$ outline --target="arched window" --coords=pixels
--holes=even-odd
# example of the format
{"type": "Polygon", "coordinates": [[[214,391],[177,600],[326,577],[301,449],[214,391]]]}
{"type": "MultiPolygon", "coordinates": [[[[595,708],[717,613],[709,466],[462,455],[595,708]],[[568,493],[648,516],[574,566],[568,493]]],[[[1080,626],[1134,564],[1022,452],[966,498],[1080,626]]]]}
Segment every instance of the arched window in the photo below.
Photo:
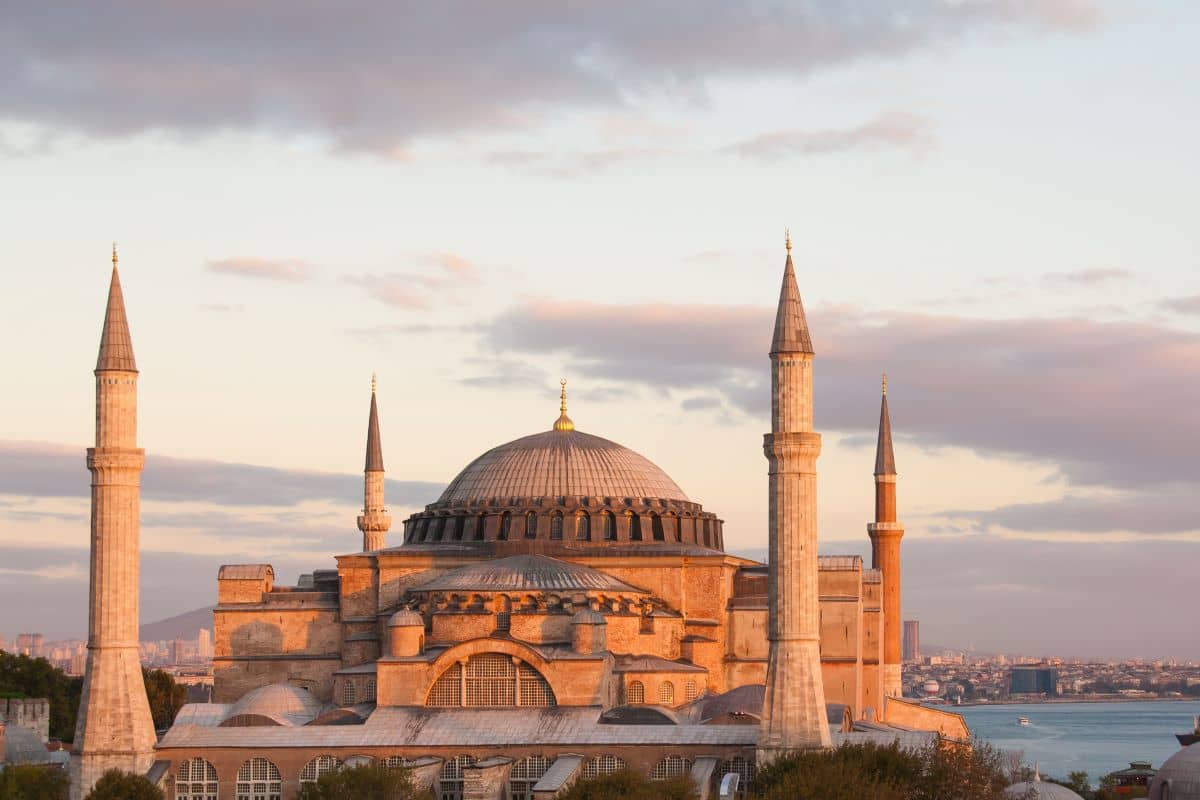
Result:
{"type": "Polygon", "coordinates": [[[534,800],[533,788],[550,766],[551,759],[540,756],[530,756],[515,763],[510,773],[508,799],[513,800],[534,800]]]}
{"type": "Polygon", "coordinates": [[[526,515],[525,519],[526,523],[525,538],[530,539],[535,539],[537,535],[537,516],[535,513],[531,512],[526,515]]]}
{"type": "Polygon", "coordinates": [[[281,784],[281,773],[275,764],[265,758],[255,757],[243,763],[238,772],[235,790],[237,800],[281,800],[282,793],[281,784]]]}
{"type": "Polygon", "coordinates": [[[563,540],[563,516],[561,512],[555,512],[551,518],[551,529],[550,538],[553,540],[563,540]]]}
{"type": "Polygon", "coordinates": [[[429,541],[441,541],[445,522],[445,518],[441,517],[437,517],[432,522],[432,527],[430,536],[428,537],[429,541]]]}
{"type": "Polygon", "coordinates": [[[454,520],[453,539],[455,541],[462,541],[464,532],[465,522],[465,517],[459,516],[454,520]]]}
{"type": "Polygon", "coordinates": [[[477,541],[481,541],[485,539],[485,535],[487,516],[484,514],[480,514],[477,519],[477,523],[474,532],[473,539],[477,541]]]}
{"type": "Polygon", "coordinates": [[[175,780],[175,800],[217,800],[218,783],[218,776],[215,766],[201,757],[196,757],[179,763],[175,780]]]}
{"type": "Polygon", "coordinates": [[[630,541],[642,541],[642,535],[640,517],[636,514],[630,513],[630,541]]]}
{"type": "Polygon", "coordinates": [[[556,699],[552,689],[544,677],[530,665],[523,662],[516,664],[510,655],[499,653],[480,653],[469,658],[464,672],[463,664],[455,663],[445,670],[431,689],[425,705],[436,707],[510,707],[514,706],[543,707],[556,706],[556,699]]]}
{"type": "Polygon", "coordinates": [[[337,771],[341,766],[341,762],[335,757],[328,755],[321,755],[308,762],[302,770],[300,774],[300,784],[316,782],[321,776],[337,771]]]}
{"type": "Polygon", "coordinates": [[[617,537],[616,531],[615,518],[611,512],[606,511],[602,513],[603,523],[603,537],[605,541],[615,541],[617,537]]]}
{"type": "Polygon", "coordinates": [[[689,702],[695,699],[698,695],[697,685],[694,681],[688,680],[685,685],[685,701],[689,702]]]}
{"type": "Polygon", "coordinates": [[[587,762],[582,773],[584,778],[594,778],[603,775],[607,775],[622,771],[628,767],[626,763],[623,759],[608,754],[594,757],[587,762]]]}
{"type": "Polygon", "coordinates": [[[463,800],[464,790],[464,778],[463,769],[474,764],[474,758],[469,755],[461,755],[444,763],[440,775],[440,785],[441,791],[439,795],[441,800],[463,800]]]}
{"type": "Polygon", "coordinates": [[[587,541],[591,539],[590,526],[590,516],[585,512],[580,512],[575,516],[576,539],[580,541],[587,541]]]}
{"type": "Polygon", "coordinates": [[[373,703],[376,702],[377,684],[375,677],[369,677],[364,681],[363,699],[362,697],[363,702],[373,703]]]}
{"type": "Polygon", "coordinates": [[[660,705],[671,706],[674,704],[674,684],[670,681],[665,681],[660,684],[658,692],[658,702],[660,705]]]}
{"type": "Polygon", "coordinates": [[[651,773],[651,780],[659,781],[688,775],[692,766],[691,760],[675,755],[666,757],[656,764],[651,773]]]}
{"type": "Polygon", "coordinates": [[[661,517],[657,514],[651,514],[652,530],[652,537],[654,541],[665,541],[663,525],[661,517]]]}
{"type": "Polygon", "coordinates": [[[668,514],[668,520],[672,533],[672,540],[677,543],[682,542],[682,526],[680,518],[673,514],[668,514]]]}
{"type": "Polygon", "coordinates": [[[386,758],[381,762],[384,768],[389,769],[399,769],[408,768],[413,763],[409,759],[399,756],[391,756],[386,758]]]}
{"type": "Polygon", "coordinates": [[[375,762],[371,757],[363,755],[355,755],[349,757],[342,762],[341,767],[347,769],[365,766],[369,766],[375,762]]]}
{"type": "Polygon", "coordinates": [[[354,705],[357,701],[357,697],[356,688],[352,680],[346,679],[343,684],[341,695],[341,705],[345,706],[354,705]]]}
{"type": "Polygon", "coordinates": [[[643,704],[645,701],[645,693],[644,684],[640,681],[635,680],[628,684],[626,692],[628,704],[643,704]]]}
{"type": "Polygon", "coordinates": [[[511,513],[506,511],[502,514],[498,535],[498,540],[506,540],[509,538],[509,534],[511,519],[511,513]]]}
{"type": "Polygon", "coordinates": [[[702,522],[702,528],[703,544],[706,546],[711,547],[710,519],[704,518],[702,522]]]}

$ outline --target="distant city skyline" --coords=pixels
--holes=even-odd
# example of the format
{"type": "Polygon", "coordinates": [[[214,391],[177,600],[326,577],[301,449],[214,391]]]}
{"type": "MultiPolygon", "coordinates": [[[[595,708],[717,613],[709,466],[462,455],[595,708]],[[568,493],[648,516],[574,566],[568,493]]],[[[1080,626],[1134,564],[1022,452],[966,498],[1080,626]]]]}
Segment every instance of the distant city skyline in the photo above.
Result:
{"type": "MultiPolygon", "coordinates": [[[[93,434],[92,378],[112,239],[117,239],[141,378],[143,622],[210,605],[219,564],[269,559],[287,581],[356,549],[367,383],[378,371],[382,434],[389,453],[388,497],[397,527],[485,448],[548,427],[557,413],[558,378],[569,378],[576,424],[643,453],[724,520],[728,550],[764,557],[767,335],[788,224],[815,341],[816,420],[826,439],[820,462],[821,552],[865,554],[880,372],[888,371],[905,534],[903,618],[921,620],[923,640],[1011,653],[1200,659],[1200,643],[1179,635],[1176,609],[1193,604],[1200,532],[1193,518],[1200,419],[1200,249],[1193,221],[1200,117],[1190,101],[1198,7],[1081,0],[956,4],[911,0],[907,28],[878,10],[857,19],[830,6],[821,21],[781,7],[769,29],[715,8],[690,20],[645,9],[636,24],[663,39],[634,37],[629,16],[544,19],[545,50],[526,46],[527,13],[456,27],[455,41],[484,47],[515,73],[464,74],[455,53],[389,48],[296,55],[287,43],[299,31],[337,33],[353,23],[298,15],[290,32],[258,32],[249,74],[214,93],[192,80],[229,55],[206,32],[228,22],[220,10],[188,5],[129,32],[105,3],[91,17],[103,35],[75,38],[49,11],[13,10],[0,103],[0,212],[9,223],[0,282],[0,326],[13,379],[0,420],[0,631],[85,636],[89,488],[83,453],[93,434]],[[121,76],[154,72],[174,87],[164,95],[121,76]]],[[[420,38],[445,22],[422,16],[410,28],[420,38]]]]}

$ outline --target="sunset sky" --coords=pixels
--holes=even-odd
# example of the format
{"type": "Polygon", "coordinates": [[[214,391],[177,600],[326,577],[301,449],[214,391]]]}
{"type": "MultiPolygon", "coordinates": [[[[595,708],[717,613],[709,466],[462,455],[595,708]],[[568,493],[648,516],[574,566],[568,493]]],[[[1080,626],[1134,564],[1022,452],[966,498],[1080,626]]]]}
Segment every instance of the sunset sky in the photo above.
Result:
{"type": "Polygon", "coordinates": [[[370,375],[377,371],[393,530],[484,449],[549,427],[557,415],[559,377],[567,377],[577,428],[623,443],[661,465],[692,498],[726,519],[726,549],[761,558],[766,544],[767,353],[788,225],[815,348],[822,552],[867,552],[880,372],[888,371],[905,540],[903,617],[921,619],[924,642],[1033,655],[1200,657],[1200,638],[1180,636],[1179,618],[1200,587],[1200,224],[1199,4],[1182,0],[898,0],[891,2],[390,3],[188,2],[154,5],[106,0],[81,8],[41,2],[6,9],[0,32],[0,216],[5,220],[0,315],[6,363],[0,413],[0,635],[39,630],[51,638],[85,635],[92,377],[115,238],[141,380],[143,620],[152,621],[214,602],[218,564],[269,561],[286,582],[355,549],[370,375]]]}

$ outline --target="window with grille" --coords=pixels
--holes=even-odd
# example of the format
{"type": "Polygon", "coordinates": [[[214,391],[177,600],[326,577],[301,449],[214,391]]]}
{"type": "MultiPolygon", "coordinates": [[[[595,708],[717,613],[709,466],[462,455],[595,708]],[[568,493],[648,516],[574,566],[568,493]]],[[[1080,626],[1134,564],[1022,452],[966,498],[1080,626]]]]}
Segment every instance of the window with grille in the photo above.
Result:
{"type": "Polygon", "coordinates": [[[533,513],[526,514],[526,525],[525,538],[530,539],[536,538],[537,534],[537,516],[533,513]]]}
{"type": "Polygon", "coordinates": [[[391,756],[384,759],[380,762],[384,768],[391,769],[402,769],[410,767],[415,761],[399,756],[391,756]]]}
{"type": "Polygon", "coordinates": [[[467,663],[465,673],[461,664],[451,665],[434,684],[426,702],[426,706],[449,707],[464,705],[464,679],[465,683],[465,705],[471,707],[510,707],[514,706],[547,707],[556,706],[556,699],[550,684],[535,668],[525,663],[515,664],[511,656],[499,653],[483,653],[470,657],[467,663]]]}
{"type": "Polygon", "coordinates": [[[610,513],[604,511],[603,518],[603,536],[606,541],[615,541],[617,538],[616,532],[615,517],[610,513]]]}
{"type": "Polygon", "coordinates": [[[688,775],[692,766],[691,760],[675,755],[666,757],[656,764],[651,773],[651,780],[659,781],[688,775]]]}
{"type": "Polygon", "coordinates": [[[741,757],[736,757],[723,763],[719,771],[718,779],[723,778],[725,774],[734,773],[739,776],[739,783],[736,797],[743,798],[748,797],[756,775],[756,767],[753,760],[741,757]]]}
{"type": "Polygon", "coordinates": [[[377,686],[377,680],[373,677],[369,677],[364,683],[363,698],[363,702],[368,702],[372,703],[376,702],[377,686]]]}
{"type": "Polygon", "coordinates": [[[628,684],[626,692],[628,704],[643,704],[645,701],[645,692],[643,683],[635,680],[628,684]]]}
{"type": "Polygon", "coordinates": [[[580,541],[585,541],[590,540],[590,517],[585,513],[580,513],[575,516],[576,534],[576,539],[580,541]]]}
{"type": "Polygon", "coordinates": [[[368,766],[372,764],[373,760],[371,757],[363,755],[356,755],[348,758],[343,761],[341,766],[348,769],[357,767],[368,766]]]}
{"type": "Polygon", "coordinates": [[[474,764],[474,758],[469,755],[461,755],[445,762],[440,773],[440,800],[463,800],[464,792],[464,780],[463,769],[474,764]]]}
{"type": "Polygon", "coordinates": [[[594,778],[603,775],[607,775],[622,771],[626,769],[627,765],[625,761],[615,756],[609,755],[601,755],[590,759],[586,764],[583,771],[583,778],[594,778]]]}
{"type": "Polygon", "coordinates": [[[354,705],[357,701],[357,697],[356,686],[352,680],[346,679],[343,684],[341,695],[341,703],[343,706],[354,705]]]}
{"type": "Polygon", "coordinates": [[[670,706],[674,704],[674,687],[672,682],[665,681],[660,684],[658,692],[658,701],[660,705],[670,706]]]}
{"type": "Polygon", "coordinates": [[[563,540],[563,515],[560,513],[555,513],[551,519],[551,531],[550,538],[553,540],[563,540]]]}
{"type": "Polygon", "coordinates": [[[235,789],[237,800],[282,800],[282,786],[281,774],[276,765],[264,758],[256,757],[244,763],[238,771],[235,789]]]}
{"type": "Polygon", "coordinates": [[[217,800],[218,776],[214,765],[202,758],[198,757],[181,762],[178,767],[175,782],[175,800],[217,800]]]}
{"type": "Polygon", "coordinates": [[[302,770],[300,774],[300,783],[316,782],[322,776],[333,772],[340,768],[341,763],[337,758],[327,755],[323,755],[315,758],[308,762],[302,770]]]}
{"type": "Polygon", "coordinates": [[[540,756],[530,756],[514,764],[510,773],[509,788],[509,800],[533,800],[533,787],[549,768],[551,764],[551,759],[540,756]]]}
{"type": "Polygon", "coordinates": [[[688,680],[685,685],[685,700],[690,702],[698,697],[698,691],[697,684],[693,681],[688,680]]]}

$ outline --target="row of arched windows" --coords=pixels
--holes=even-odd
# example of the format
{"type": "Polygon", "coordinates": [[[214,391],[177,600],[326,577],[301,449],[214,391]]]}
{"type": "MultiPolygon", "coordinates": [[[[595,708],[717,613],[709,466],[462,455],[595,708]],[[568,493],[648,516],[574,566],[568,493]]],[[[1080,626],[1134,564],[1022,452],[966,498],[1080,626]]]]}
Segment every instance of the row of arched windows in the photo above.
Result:
{"type": "MultiPolygon", "coordinates": [[[[626,703],[632,705],[638,705],[646,703],[645,685],[642,681],[635,680],[628,683],[626,687],[626,703]]],[[[667,706],[673,706],[677,702],[674,683],[668,680],[659,683],[656,704],[667,706]]],[[[689,679],[684,685],[684,702],[689,702],[697,698],[699,694],[699,690],[695,681],[689,679]]]]}
{"type": "Polygon", "coordinates": [[[354,680],[346,679],[342,685],[341,698],[341,706],[348,706],[360,703],[376,703],[377,685],[375,677],[369,677],[362,682],[361,688],[354,680]]]}
{"type": "MultiPolygon", "coordinates": [[[[237,800],[281,800],[282,778],[278,767],[268,759],[256,757],[245,762],[238,771],[235,791],[237,800]]],[[[218,782],[216,767],[201,756],[180,762],[175,778],[175,800],[217,800],[218,782]]],[[[529,756],[513,765],[509,781],[509,797],[513,800],[533,800],[533,787],[549,768],[554,759],[542,756],[529,756]]],[[[464,769],[475,763],[473,755],[462,755],[444,762],[439,777],[440,797],[444,800],[462,800],[464,769]]],[[[322,776],[339,769],[373,763],[368,756],[354,756],[343,761],[331,755],[321,755],[309,761],[300,773],[300,784],[315,782],[322,776]]],[[[688,775],[694,762],[682,756],[670,755],[659,761],[652,770],[651,779],[661,780],[688,775]]],[[[627,763],[621,758],[608,754],[591,757],[583,766],[583,778],[593,778],[627,769],[627,763]]],[[[754,778],[755,766],[752,760],[738,757],[721,764],[720,774],[734,772],[739,774],[742,792],[749,788],[754,778]]],[[[383,759],[382,764],[389,768],[407,767],[414,762],[402,757],[394,756],[383,759]]]]}
{"type": "MultiPolygon", "coordinates": [[[[415,521],[407,538],[410,542],[464,541],[465,536],[466,516],[449,517],[427,517],[415,521]]],[[[569,519],[559,510],[550,515],[549,539],[554,540],[572,538],[577,541],[593,541],[592,515],[585,511],[575,512],[569,519]]],[[[608,511],[600,511],[599,541],[617,541],[615,515],[608,511]]],[[[649,516],[649,541],[668,541],[668,536],[663,517],[653,511],[649,516]]],[[[531,511],[524,514],[524,538],[537,539],[541,518],[538,513],[531,511]]],[[[630,541],[645,541],[642,515],[626,512],[629,517],[630,541]]],[[[701,520],[700,543],[710,547],[718,546],[712,533],[712,520],[706,517],[701,520]]],[[[501,516],[497,538],[508,541],[511,532],[512,512],[505,511],[501,516]]],[[[486,515],[478,515],[470,537],[472,541],[483,541],[486,515]]],[[[670,514],[671,523],[670,541],[682,542],[681,519],[670,514]]]]}

